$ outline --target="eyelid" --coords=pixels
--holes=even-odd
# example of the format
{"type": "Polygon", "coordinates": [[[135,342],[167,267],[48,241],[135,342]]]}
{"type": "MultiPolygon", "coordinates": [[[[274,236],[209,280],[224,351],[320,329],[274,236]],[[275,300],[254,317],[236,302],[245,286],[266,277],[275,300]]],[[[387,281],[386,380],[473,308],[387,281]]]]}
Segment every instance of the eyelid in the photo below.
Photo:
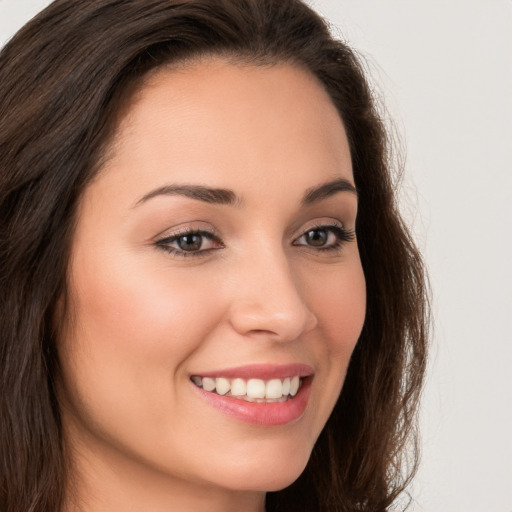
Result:
{"type": "Polygon", "coordinates": [[[349,231],[346,227],[344,223],[338,220],[331,218],[325,218],[321,219],[317,219],[302,225],[306,227],[301,227],[296,233],[293,238],[295,240],[299,238],[305,234],[309,231],[317,229],[327,229],[331,227],[334,228],[338,228],[344,231],[349,231]]]}
{"type": "Polygon", "coordinates": [[[299,246],[317,252],[324,252],[340,250],[347,243],[352,242],[355,238],[355,230],[346,228],[342,222],[332,219],[323,221],[317,221],[306,228],[303,228],[300,234],[294,238],[293,245],[299,246]],[[297,242],[309,232],[315,230],[320,230],[332,233],[337,237],[337,239],[334,244],[323,246],[314,246],[306,244],[301,244],[297,242]]]}
{"type": "Polygon", "coordinates": [[[180,224],[171,228],[167,228],[159,233],[153,238],[155,242],[176,236],[177,237],[185,235],[190,233],[203,232],[210,234],[214,236],[220,237],[220,235],[216,229],[209,223],[202,221],[197,220],[180,224]]]}
{"type": "Polygon", "coordinates": [[[172,230],[167,230],[163,232],[163,234],[158,235],[154,241],[155,246],[165,251],[174,256],[183,257],[197,257],[204,256],[214,250],[220,249],[224,247],[224,245],[217,231],[211,226],[207,228],[200,227],[196,224],[188,224],[188,225],[172,230]],[[202,249],[195,251],[186,251],[170,245],[180,238],[189,235],[199,235],[218,244],[218,247],[214,247],[206,249],[202,249]]]}

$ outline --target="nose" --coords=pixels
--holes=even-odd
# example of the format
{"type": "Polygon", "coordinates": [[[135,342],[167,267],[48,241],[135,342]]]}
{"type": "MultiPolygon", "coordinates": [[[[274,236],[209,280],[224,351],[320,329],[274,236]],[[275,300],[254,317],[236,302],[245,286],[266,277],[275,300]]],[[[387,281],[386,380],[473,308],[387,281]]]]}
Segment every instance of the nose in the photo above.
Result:
{"type": "Polygon", "coordinates": [[[291,341],[303,334],[312,330],[318,323],[316,315],[310,310],[302,295],[297,277],[294,276],[284,252],[276,251],[260,251],[249,258],[245,258],[238,268],[237,276],[233,281],[233,298],[229,313],[230,323],[237,332],[245,336],[250,335],[262,335],[276,341],[291,341]]]}

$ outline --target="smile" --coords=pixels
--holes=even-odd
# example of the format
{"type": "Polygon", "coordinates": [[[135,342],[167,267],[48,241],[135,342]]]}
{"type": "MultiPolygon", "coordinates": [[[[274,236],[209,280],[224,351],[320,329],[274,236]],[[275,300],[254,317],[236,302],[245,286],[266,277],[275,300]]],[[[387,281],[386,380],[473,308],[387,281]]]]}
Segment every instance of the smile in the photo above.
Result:
{"type": "Polygon", "coordinates": [[[289,365],[252,365],[209,372],[192,374],[190,378],[191,384],[200,397],[208,404],[222,413],[243,422],[263,426],[273,426],[293,424],[300,420],[305,413],[308,402],[314,371],[311,366],[302,364],[291,364],[289,365]]]}
{"type": "Polygon", "coordinates": [[[253,378],[249,379],[236,378],[230,379],[223,377],[214,378],[210,377],[192,376],[191,380],[197,386],[207,391],[223,396],[232,397],[249,402],[264,403],[284,402],[297,395],[302,383],[302,379],[298,375],[282,379],[275,378],[266,381],[262,379],[253,378]]]}

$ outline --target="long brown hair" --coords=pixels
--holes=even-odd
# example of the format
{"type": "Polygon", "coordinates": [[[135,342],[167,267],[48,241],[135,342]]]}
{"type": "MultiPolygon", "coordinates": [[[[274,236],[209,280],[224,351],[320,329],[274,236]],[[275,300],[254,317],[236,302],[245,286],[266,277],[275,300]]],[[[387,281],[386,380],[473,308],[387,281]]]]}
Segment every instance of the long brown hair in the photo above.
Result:
{"type": "Polygon", "coordinates": [[[397,210],[388,139],[359,60],[348,45],[332,38],[325,22],[300,0],[57,0],[19,31],[0,54],[0,511],[58,512],[62,505],[67,463],[62,441],[59,408],[54,387],[58,367],[53,319],[57,298],[65,293],[67,264],[77,204],[83,190],[98,170],[121,109],[145,73],[162,65],[206,55],[218,55],[256,65],[289,62],[311,72],[327,90],[344,123],[350,144],[355,182],[359,193],[359,211],[356,226],[359,248],[367,284],[367,310],[363,331],[351,360],[343,391],[329,420],[315,446],[306,470],[291,487],[267,495],[267,511],[377,512],[386,510],[401,492],[416,469],[415,416],[425,367],[428,315],[424,269],[421,258],[397,210]]]}

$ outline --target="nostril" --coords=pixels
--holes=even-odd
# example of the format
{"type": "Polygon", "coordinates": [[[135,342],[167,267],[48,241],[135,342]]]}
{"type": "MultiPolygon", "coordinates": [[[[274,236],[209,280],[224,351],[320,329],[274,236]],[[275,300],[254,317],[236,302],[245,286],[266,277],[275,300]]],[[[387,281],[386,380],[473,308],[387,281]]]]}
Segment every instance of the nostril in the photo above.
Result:
{"type": "Polygon", "coordinates": [[[237,268],[238,274],[230,290],[232,299],[229,311],[230,321],[234,329],[242,335],[269,336],[277,340],[288,341],[296,339],[317,326],[317,318],[309,308],[301,293],[301,288],[286,256],[281,252],[277,253],[271,249],[258,252],[258,258],[254,253],[237,268]]]}
{"type": "Polygon", "coordinates": [[[277,341],[291,341],[296,339],[305,333],[314,329],[318,325],[317,317],[301,302],[297,302],[292,308],[288,306],[287,309],[274,305],[270,302],[263,304],[247,304],[243,305],[239,304],[230,311],[230,322],[233,328],[239,333],[245,336],[250,336],[271,338],[277,341]]]}

